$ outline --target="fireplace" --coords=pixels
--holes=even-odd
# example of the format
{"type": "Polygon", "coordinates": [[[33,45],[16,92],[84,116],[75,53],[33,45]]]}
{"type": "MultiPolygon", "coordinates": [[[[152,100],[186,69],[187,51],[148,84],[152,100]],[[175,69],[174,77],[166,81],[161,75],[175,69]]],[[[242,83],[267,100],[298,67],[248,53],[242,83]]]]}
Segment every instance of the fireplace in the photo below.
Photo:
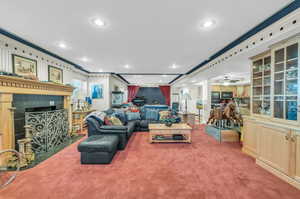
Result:
{"type": "Polygon", "coordinates": [[[18,140],[25,138],[25,113],[28,112],[43,112],[50,111],[59,110],[64,108],[64,101],[63,96],[40,95],[39,95],[14,94],[13,96],[13,100],[12,105],[15,109],[14,114],[14,124],[15,134],[14,132],[15,138],[15,149],[18,150],[18,143],[17,145],[18,140]]]}
{"type": "MultiPolygon", "coordinates": [[[[56,111],[63,111],[66,115],[67,121],[67,128],[70,134],[72,127],[72,118],[71,101],[70,97],[73,91],[73,87],[67,85],[57,84],[49,82],[43,82],[8,76],[0,75],[0,146],[0,150],[7,149],[16,149],[16,140],[24,138],[25,112],[28,111],[43,111],[47,110],[56,111]]],[[[0,159],[0,163],[5,160],[0,159]]]]}

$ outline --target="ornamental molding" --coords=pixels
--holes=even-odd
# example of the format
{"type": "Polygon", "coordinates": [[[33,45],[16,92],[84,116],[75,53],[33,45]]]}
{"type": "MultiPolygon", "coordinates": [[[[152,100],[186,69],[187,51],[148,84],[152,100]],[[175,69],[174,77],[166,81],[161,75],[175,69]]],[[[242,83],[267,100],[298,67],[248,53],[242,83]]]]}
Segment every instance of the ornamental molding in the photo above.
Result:
{"type": "Polygon", "coordinates": [[[43,82],[34,80],[24,79],[25,78],[6,76],[0,75],[0,94],[3,93],[27,94],[31,94],[60,95],[71,96],[74,88],[71,86],[59,84],[48,82],[43,82]]]}

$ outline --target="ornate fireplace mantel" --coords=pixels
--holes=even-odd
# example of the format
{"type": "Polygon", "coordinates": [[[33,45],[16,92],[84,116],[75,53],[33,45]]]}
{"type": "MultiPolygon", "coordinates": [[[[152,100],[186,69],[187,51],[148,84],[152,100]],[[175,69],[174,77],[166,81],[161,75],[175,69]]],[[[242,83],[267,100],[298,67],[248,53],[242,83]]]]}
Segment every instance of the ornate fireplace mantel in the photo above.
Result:
{"type": "Polygon", "coordinates": [[[17,77],[5,76],[0,75],[0,150],[7,149],[13,149],[15,143],[13,122],[14,118],[13,113],[14,108],[12,106],[13,94],[22,94],[45,95],[49,95],[64,96],[64,108],[68,110],[69,128],[71,130],[72,121],[72,117],[71,102],[70,97],[73,91],[73,87],[54,83],[31,80],[21,78],[17,77]]]}
{"type": "Polygon", "coordinates": [[[49,95],[53,95],[68,96],[72,95],[73,87],[49,82],[43,82],[15,77],[7,76],[1,76],[0,74],[0,93],[4,93],[23,94],[30,94],[49,95]]]}

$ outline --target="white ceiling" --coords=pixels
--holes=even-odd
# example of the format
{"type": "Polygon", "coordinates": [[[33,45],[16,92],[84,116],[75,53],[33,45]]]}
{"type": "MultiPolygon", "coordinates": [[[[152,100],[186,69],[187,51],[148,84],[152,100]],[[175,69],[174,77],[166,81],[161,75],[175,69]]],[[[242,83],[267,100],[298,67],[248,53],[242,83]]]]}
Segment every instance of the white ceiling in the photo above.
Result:
{"type": "Polygon", "coordinates": [[[123,77],[132,84],[143,85],[152,85],[155,83],[159,85],[163,84],[167,84],[171,81],[177,77],[177,75],[122,75],[122,77],[123,77]]]}
{"type": "MultiPolygon", "coordinates": [[[[49,1],[33,0],[20,1],[12,0],[0,0],[0,26],[5,29],[78,64],[93,72],[101,70],[105,72],[128,73],[184,73],[209,57],[247,31],[291,2],[293,0],[253,0],[249,1],[233,0],[222,1],[218,0],[201,1],[197,0],[184,1],[180,0],[154,0],[150,1],[132,0],[121,1],[103,0],[76,1],[72,0],[53,0],[49,1]],[[108,25],[104,30],[90,26],[89,17],[100,16],[108,25]],[[216,27],[210,30],[199,30],[199,23],[208,18],[216,20],[216,27]],[[65,41],[69,48],[64,50],[60,49],[55,44],[60,41],[65,41]],[[90,59],[87,64],[78,59],[84,56],[90,59]],[[177,69],[170,69],[171,64],[179,65],[177,69]],[[129,69],[123,68],[126,64],[131,65],[129,69]]],[[[157,78],[146,76],[140,82],[157,81],[157,78]]],[[[168,80],[173,78],[169,75],[168,80]]]]}

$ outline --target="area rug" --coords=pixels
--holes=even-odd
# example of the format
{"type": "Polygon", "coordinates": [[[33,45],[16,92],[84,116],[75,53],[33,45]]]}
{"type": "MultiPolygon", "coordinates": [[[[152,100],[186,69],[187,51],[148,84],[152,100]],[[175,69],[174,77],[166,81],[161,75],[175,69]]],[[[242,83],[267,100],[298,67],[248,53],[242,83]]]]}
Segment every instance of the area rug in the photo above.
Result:
{"type": "Polygon", "coordinates": [[[0,191],[0,199],[21,199],[75,199],[79,198],[98,199],[155,199],[159,198],[166,199],[182,198],[191,199],[295,199],[300,198],[300,191],[256,165],[254,159],[242,153],[240,143],[220,143],[204,133],[202,125],[199,129],[193,131],[192,144],[148,144],[148,132],[137,132],[131,138],[125,150],[117,153],[111,165],[80,165],[80,155],[77,151],[77,145],[82,139],[64,149],[35,167],[21,172],[13,183],[0,191]]]}

